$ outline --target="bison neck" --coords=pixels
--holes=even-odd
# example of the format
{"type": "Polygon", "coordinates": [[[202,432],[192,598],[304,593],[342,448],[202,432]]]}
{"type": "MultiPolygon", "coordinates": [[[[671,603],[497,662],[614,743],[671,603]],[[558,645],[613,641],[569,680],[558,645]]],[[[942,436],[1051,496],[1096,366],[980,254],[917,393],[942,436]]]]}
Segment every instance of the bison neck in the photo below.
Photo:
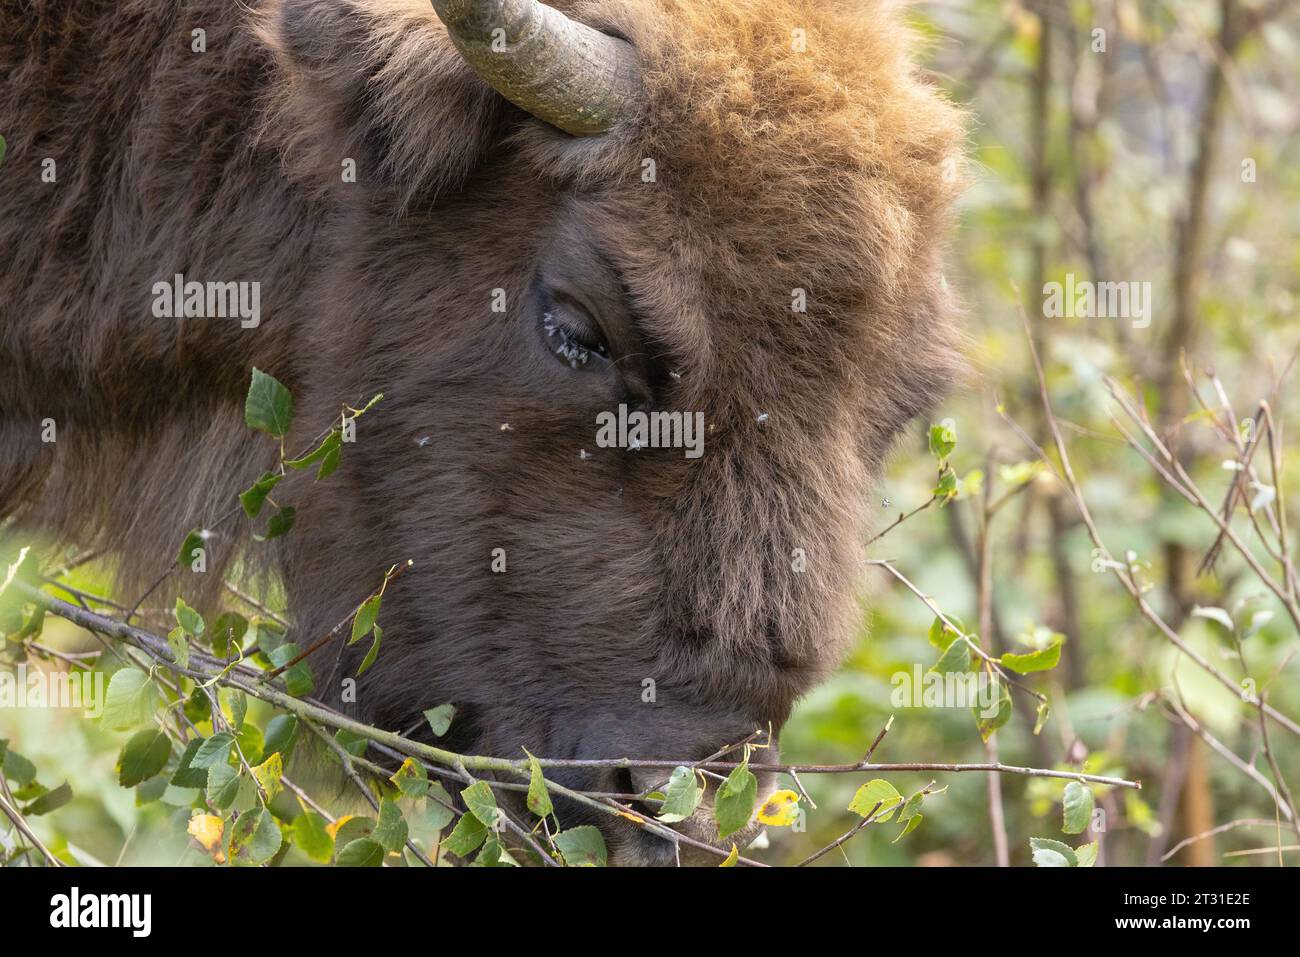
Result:
{"type": "Polygon", "coordinates": [[[293,385],[295,341],[303,335],[292,309],[310,279],[305,264],[323,259],[325,208],[283,175],[278,156],[259,144],[254,127],[270,66],[267,54],[242,27],[243,6],[218,0],[173,4],[129,0],[112,4],[6,5],[0,15],[0,122],[9,150],[0,178],[0,512],[72,540],[130,547],[143,567],[127,568],[128,578],[154,576],[189,524],[205,520],[209,501],[231,502],[247,472],[272,454],[243,426],[240,408],[251,364],[267,368],[293,385]]]}

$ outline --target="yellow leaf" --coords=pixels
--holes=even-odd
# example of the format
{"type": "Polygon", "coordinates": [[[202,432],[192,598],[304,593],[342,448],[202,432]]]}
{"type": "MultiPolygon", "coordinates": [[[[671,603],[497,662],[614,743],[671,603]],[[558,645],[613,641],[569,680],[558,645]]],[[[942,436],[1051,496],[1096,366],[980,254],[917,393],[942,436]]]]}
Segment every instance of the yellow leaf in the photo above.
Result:
{"type": "Polygon", "coordinates": [[[730,852],[723,862],[718,866],[723,868],[732,867],[736,865],[738,858],[738,847],[733,843],[730,852]]]}
{"type": "Polygon", "coordinates": [[[221,818],[208,814],[197,814],[191,818],[188,824],[188,834],[192,837],[209,853],[217,857],[222,856],[220,851],[224,828],[224,823],[221,818]]]}
{"type": "Polygon", "coordinates": [[[264,792],[268,801],[272,799],[282,791],[281,780],[283,771],[281,754],[277,751],[267,760],[253,769],[253,774],[264,792]]]}
{"type": "Polygon", "coordinates": [[[789,790],[779,790],[770,796],[758,811],[757,819],[765,825],[778,826],[788,826],[796,819],[798,812],[798,804],[799,796],[796,792],[789,790]]]}
{"type": "Polygon", "coordinates": [[[337,839],[338,830],[354,817],[354,815],[344,815],[336,820],[332,823],[327,825],[325,829],[332,839],[337,839]]]}

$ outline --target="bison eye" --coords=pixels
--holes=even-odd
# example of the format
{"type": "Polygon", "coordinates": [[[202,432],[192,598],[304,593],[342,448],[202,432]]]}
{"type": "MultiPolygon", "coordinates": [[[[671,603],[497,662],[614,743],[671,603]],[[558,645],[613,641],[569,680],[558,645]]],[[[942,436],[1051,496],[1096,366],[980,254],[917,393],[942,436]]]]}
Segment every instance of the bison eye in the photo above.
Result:
{"type": "Polygon", "coordinates": [[[541,327],[547,347],[557,358],[572,369],[579,370],[602,366],[610,360],[609,350],[595,322],[579,304],[559,295],[549,297],[541,316],[541,327]]]}

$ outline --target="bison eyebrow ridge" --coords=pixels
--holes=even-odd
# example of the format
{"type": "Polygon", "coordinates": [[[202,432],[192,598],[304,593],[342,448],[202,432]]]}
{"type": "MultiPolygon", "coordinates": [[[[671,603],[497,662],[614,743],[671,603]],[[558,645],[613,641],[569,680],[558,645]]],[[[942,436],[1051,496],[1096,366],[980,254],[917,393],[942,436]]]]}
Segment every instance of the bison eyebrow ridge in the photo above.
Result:
{"type": "Polygon", "coordinates": [[[651,391],[650,400],[656,405],[659,396],[674,378],[670,368],[671,346],[650,329],[644,313],[636,305],[630,288],[622,272],[602,250],[598,249],[594,252],[600,262],[614,278],[618,287],[619,299],[631,331],[644,350],[638,357],[643,359],[648,372],[647,379],[651,391]]]}

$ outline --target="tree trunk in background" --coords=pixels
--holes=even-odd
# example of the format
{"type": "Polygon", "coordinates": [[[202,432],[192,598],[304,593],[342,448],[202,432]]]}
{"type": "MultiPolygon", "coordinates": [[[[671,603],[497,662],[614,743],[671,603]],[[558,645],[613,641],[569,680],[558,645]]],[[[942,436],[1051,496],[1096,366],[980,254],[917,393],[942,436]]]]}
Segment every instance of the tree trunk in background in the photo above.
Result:
{"type": "MultiPolygon", "coordinates": [[[[1224,71],[1239,44],[1237,0],[1219,0],[1219,28],[1213,41],[1219,50],[1207,65],[1193,159],[1189,170],[1184,213],[1175,226],[1172,288],[1173,308],[1164,350],[1164,365],[1159,374],[1160,431],[1172,438],[1189,410],[1190,396],[1182,380],[1181,358],[1195,347],[1211,171],[1215,162],[1226,82],[1224,71]]],[[[1186,766],[1178,818],[1182,838],[1204,832],[1215,825],[1208,764],[1202,743],[1191,733],[1174,736],[1174,756],[1186,766]]],[[[1181,543],[1166,541],[1163,545],[1166,568],[1166,588],[1172,607],[1166,618],[1174,629],[1181,628],[1195,602],[1195,559],[1181,543]]],[[[1214,842],[1208,839],[1189,846],[1182,859],[1191,866],[1208,866],[1214,863],[1214,842]]],[[[1174,441],[1175,452],[1189,472],[1192,466],[1192,449],[1174,441]]],[[[1167,507],[1176,497],[1167,487],[1164,491],[1167,507]]],[[[1173,823],[1173,815],[1161,816],[1167,827],[1173,823]]],[[[1159,839],[1161,844],[1176,836],[1171,834],[1159,839]]],[[[1153,841],[1152,854],[1160,850],[1153,841]]]]}
{"type": "MultiPolygon", "coordinates": [[[[1188,771],[1182,795],[1180,820],[1183,836],[1201,835],[1215,827],[1215,816],[1212,794],[1209,785],[1209,770],[1205,744],[1195,735],[1189,733],[1190,744],[1188,748],[1188,771]]],[[[1183,864],[1195,867],[1210,867],[1218,864],[1214,837],[1208,837],[1193,843],[1179,852],[1183,864]]]]}

